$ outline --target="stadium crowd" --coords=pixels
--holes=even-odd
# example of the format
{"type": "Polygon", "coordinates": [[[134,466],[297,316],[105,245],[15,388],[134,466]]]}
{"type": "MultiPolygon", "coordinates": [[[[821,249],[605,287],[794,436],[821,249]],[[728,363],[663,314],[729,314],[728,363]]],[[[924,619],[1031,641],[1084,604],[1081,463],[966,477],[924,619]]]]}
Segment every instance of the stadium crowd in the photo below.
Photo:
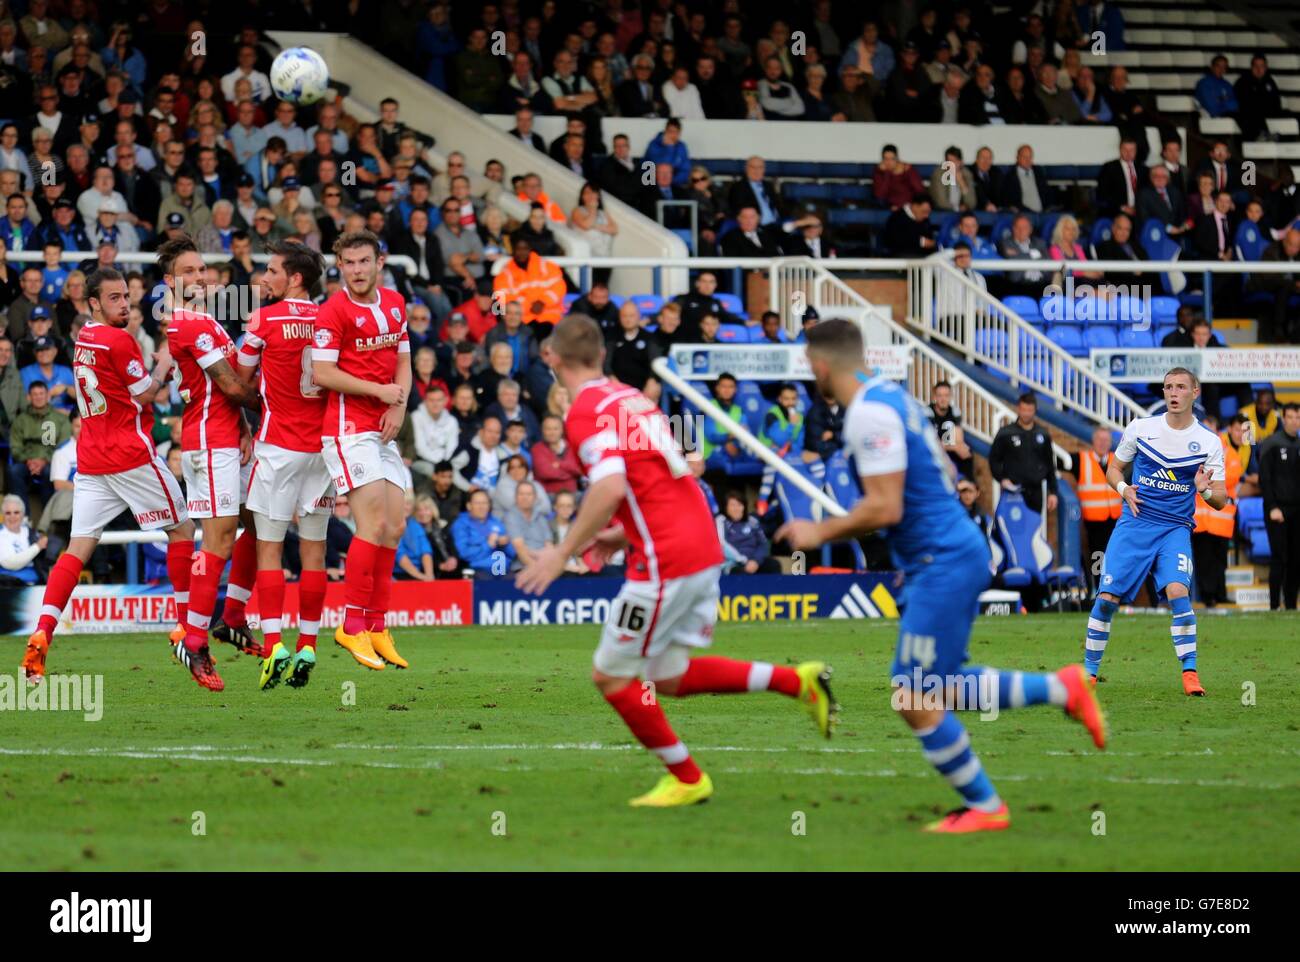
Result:
{"type": "MultiPolygon", "coordinates": [[[[831,0],[786,11],[727,2],[450,5],[442,2],[336,3],[227,4],[195,20],[184,3],[155,0],[141,11],[126,3],[0,3],[0,311],[0,432],[7,444],[1,580],[35,583],[66,537],[78,421],[69,350],[88,314],[84,278],[98,263],[129,271],[133,332],[147,357],[163,343],[156,270],[119,257],[151,250],[178,231],[192,233],[203,251],[230,259],[210,265],[207,281],[219,316],[235,336],[261,273],[252,255],[288,236],[327,252],[340,231],[368,227],[416,269],[389,268],[386,282],[407,296],[415,385],[400,447],[411,472],[408,531],[396,568],[402,578],[503,576],[565,530],[581,492],[581,473],[560,429],[568,401],[546,363],[548,331],[568,309],[596,317],[609,337],[609,373],[660,397],[649,364],[677,342],[711,342],[748,323],[728,277],[696,271],[688,293],[652,306],[611,295],[605,270],[583,291],[550,258],[559,252],[553,224],[579,231],[597,254],[613,252],[620,227],[602,200],[612,195],[653,217],[660,200],[694,201],[699,215],[695,252],[737,257],[867,251],[912,257],[948,250],[958,257],[1052,257],[1132,259],[1141,279],[1139,227],[1156,218],[1185,252],[1216,258],[1240,257],[1239,228],[1259,225],[1258,258],[1300,260],[1300,197],[1286,167],[1277,181],[1246,186],[1226,140],[1189,170],[1170,124],[1129,87],[1122,66],[1099,78],[1078,56],[1101,30],[1110,50],[1123,50],[1123,17],[1116,3],[1018,3],[1006,14],[983,2],[902,6],[886,18],[831,0]],[[1102,167],[1095,192],[1052,185],[1027,143],[1011,163],[982,148],[968,164],[955,147],[947,155],[953,178],[925,178],[893,144],[885,147],[860,203],[886,215],[876,235],[831,237],[828,212],[769,175],[763,157],[750,157],[732,183],[720,183],[690,152],[691,125],[720,118],[862,123],[1097,124],[1121,130],[1120,155],[1102,167]],[[335,101],[304,109],[274,99],[269,85],[269,28],[341,30],[367,42],[479,111],[514,114],[513,134],[584,179],[578,204],[567,212],[548,196],[542,176],[492,159],[471,171],[464,155],[405,124],[398,101],[383,100],[377,123],[362,123],[335,101]],[[638,159],[617,121],[662,118],[663,128],[638,159]],[[565,115],[566,132],[548,145],[534,130],[537,115],[565,115]],[[507,192],[529,205],[528,219],[515,223],[497,204],[507,192]],[[1147,158],[1146,127],[1164,132],[1161,157],[1147,158]],[[655,164],[654,185],[641,182],[642,162],[655,164]],[[40,253],[40,262],[13,260],[17,251],[40,253]]],[[[709,493],[733,571],[772,571],[773,483],[757,462],[710,425],[701,441],[709,493]]],[[[842,412],[801,385],[739,383],[722,376],[712,390],[732,418],[747,421],[775,451],[820,468],[837,451],[842,412]]],[[[1212,114],[1234,116],[1250,136],[1267,136],[1266,119],[1282,109],[1263,57],[1232,84],[1217,59],[1196,94],[1212,114]]],[[[1261,274],[1246,291],[1216,290],[1216,311],[1250,295],[1263,306],[1265,339],[1292,338],[1289,304],[1300,280],[1261,274]]],[[[986,278],[994,293],[1040,295],[1052,276],[1030,272],[986,278]]],[[[154,441],[165,450],[178,438],[180,403],[156,404],[154,441]]],[[[331,526],[331,569],[335,577],[350,534],[345,500],[331,526]]],[[[90,567],[97,580],[122,575],[120,549],[102,547],[90,567]]],[[[751,340],[788,341],[777,316],[749,323],[751,340]]],[[[145,577],[166,576],[146,547],[145,577]]],[[[1191,314],[1175,334],[1201,337],[1191,314]]],[[[328,272],[321,299],[339,289],[335,271],[328,272]]]]}

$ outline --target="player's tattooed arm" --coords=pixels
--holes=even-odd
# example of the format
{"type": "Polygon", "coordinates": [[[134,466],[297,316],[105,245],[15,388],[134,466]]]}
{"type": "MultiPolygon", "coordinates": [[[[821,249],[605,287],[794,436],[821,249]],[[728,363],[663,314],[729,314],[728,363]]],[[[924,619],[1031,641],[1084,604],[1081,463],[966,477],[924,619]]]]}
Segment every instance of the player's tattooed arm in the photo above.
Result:
{"type": "Polygon", "coordinates": [[[238,375],[227,360],[222,357],[205,370],[221,392],[241,406],[257,409],[259,401],[258,389],[238,375]]]}

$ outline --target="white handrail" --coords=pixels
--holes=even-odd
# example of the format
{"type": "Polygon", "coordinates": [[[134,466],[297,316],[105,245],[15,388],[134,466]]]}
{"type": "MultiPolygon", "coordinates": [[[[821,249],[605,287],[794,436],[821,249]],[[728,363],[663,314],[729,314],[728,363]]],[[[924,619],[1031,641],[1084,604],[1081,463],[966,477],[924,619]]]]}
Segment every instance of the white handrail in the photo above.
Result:
{"type": "MultiPolygon", "coordinates": [[[[822,262],[811,258],[786,258],[774,270],[773,290],[781,289],[784,305],[788,306],[794,293],[802,292],[819,314],[833,316],[840,310],[861,323],[868,344],[887,338],[889,344],[907,347],[912,353],[907,382],[908,391],[923,404],[928,404],[933,385],[945,380],[952,386],[953,406],[961,412],[964,432],[989,445],[1001,427],[1016,420],[1017,415],[1006,403],[969,377],[940,352],[888,317],[880,307],[869,302],[859,293],[824,267],[822,262]]],[[[1071,455],[1054,441],[1053,449],[1059,464],[1068,468],[1071,455]]],[[[773,310],[780,310],[780,306],[774,303],[773,310]]]]}
{"type": "MultiPolygon", "coordinates": [[[[114,256],[114,263],[151,265],[157,263],[157,254],[153,252],[136,252],[124,253],[120,252],[114,256]]],[[[44,263],[44,254],[40,251],[7,251],[4,255],[4,260],[22,263],[44,263]]],[[[96,259],[96,251],[69,251],[65,250],[58,256],[61,262],[79,263],[96,259]]],[[[388,254],[386,258],[386,265],[399,267],[410,273],[414,273],[417,269],[415,262],[410,256],[388,254]]],[[[227,254],[202,253],[205,263],[214,264],[228,263],[232,258],[227,254]]],[[[272,254],[250,254],[251,259],[257,263],[268,263],[272,254]]],[[[332,266],[336,259],[333,253],[322,255],[327,266],[332,266]]]]}
{"type": "Polygon", "coordinates": [[[1017,382],[1098,423],[1120,430],[1132,419],[1146,415],[1145,408],[1107,382],[1098,378],[1090,369],[944,260],[932,257],[909,270],[909,319],[928,339],[937,340],[1017,382]]]}

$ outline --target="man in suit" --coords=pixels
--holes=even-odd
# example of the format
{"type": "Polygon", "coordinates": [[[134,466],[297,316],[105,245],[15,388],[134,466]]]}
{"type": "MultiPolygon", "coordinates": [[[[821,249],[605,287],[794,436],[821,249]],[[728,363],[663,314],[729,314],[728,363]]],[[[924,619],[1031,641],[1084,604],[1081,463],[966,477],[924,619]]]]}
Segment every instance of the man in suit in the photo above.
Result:
{"type": "Polygon", "coordinates": [[[1001,125],[1006,123],[1000,112],[1000,92],[997,88],[994,81],[995,74],[993,68],[987,64],[980,64],[976,69],[973,81],[964,86],[959,99],[959,122],[963,124],[978,125],[1001,125]]]}
{"type": "Polygon", "coordinates": [[[642,53],[632,59],[632,76],[625,80],[615,88],[615,96],[623,117],[642,117],[659,118],[667,116],[667,109],[652,79],[655,66],[654,59],[642,53]]]}
{"type": "Polygon", "coordinates": [[[998,209],[997,203],[1001,195],[1001,177],[994,164],[994,157],[992,149],[983,145],[977,152],[974,164],[970,171],[976,198],[975,209],[983,211],[994,212],[998,209]]]}
{"type": "Polygon", "coordinates": [[[744,178],[736,180],[731,186],[728,195],[728,208],[736,217],[743,208],[752,208],[759,212],[761,226],[766,227],[773,227],[781,222],[781,201],[775,186],[771,180],[765,179],[765,160],[757,156],[752,156],[746,161],[744,178]]]}
{"type": "Polygon", "coordinates": [[[1171,184],[1179,190],[1186,197],[1190,187],[1188,178],[1190,172],[1182,160],[1182,149],[1180,139],[1176,136],[1165,138],[1162,147],[1160,163],[1169,171],[1171,184]]]}
{"type": "Polygon", "coordinates": [[[893,257],[922,257],[936,251],[935,230],[929,219],[932,209],[930,198],[924,192],[914,196],[912,200],[891,214],[885,225],[882,238],[883,254],[893,257]]]}
{"type": "Polygon", "coordinates": [[[1119,157],[1102,165],[1099,174],[1097,192],[1097,209],[1103,215],[1111,218],[1122,212],[1130,217],[1136,214],[1137,193],[1146,185],[1146,171],[1137,162],[1137,143],[1133,138],[1123,137],[1120,142],[1119,157]]]}
{"type": "Polygon", "coordinates": [[[832,251],[824,234],[824,226],[820,216],[810,213],[797,220],[791,225],[792,229],[784,235],[781,241],[782,252],[790,256],[805,256],[817,259],[832,256],[832,251]]]}
{"type": "Polygon", "coordinates": [[[1225,189],[1216,192],[1214,199],[1214,210],[1212,215],[1203,217],[1195,224],[1193,237],[1194,245],[1199,259],[1208,260],[1230,261],[1234,259],[1235,226],[1232,221],[1232,197],[1225,189]]]}
{"type": "Polygon", "coordinates": [[[1003,193],[1001,206],[1014,210],[1026,210],[1039,213],[1053,209],[1055,201],[1055,192],[1048,183],[1044,170],[1034,164],[1033,148],[1023,144],[1018,150],[1016,163],[1002,178],[1003,193]]]}
{"type": "Polygon", "coordinates": [[[935,170],[930,180],[929,191],[933,208],[942,211],[950,212],[975,209],[978,202],[972,177],[968,169],[964,166],[962,152],[958,146],[950,146],[945,152],[943,164],[935,170]]]}
{"type": "Polygon", "coordinates": [[[516,125],[508,134],[538,150],[545,152],[546,148],[543,138],[533,130],[534,112],[530,107],[522,107],[515,111],[516,125]]]}
{"type": "Polygon", "coordinates": [[[780,249],[770,230],[761,226],[759,211],[753,206],[748,206],[741,209],[736,215],[737,225],[735,229],[727,233],[721,240],[721,248],[724,256],[738,258],[780,256],[780,249]]]}
{"type": "MultiPolygon", "coordinates": [[[[1133,241],[1133,221],[1127,214],[1121,213],[1115,216],[1111,226],[1110,237],[1098,243],[1095,252],[1096,259],[1118,261],[1126,260],[1138,262],[1147,259],[1145,251],[1133,241]]],[[[1144,283],[1150,283],[1139,270],[1135,270],[1131,273],[1107,271],[1104,280],[1109,284],[1136,287],[1144,283]]]]}
{"type": "Polygon", "coordinates": [[[1186,228],[1183,223],[1184,199],[1180,192],[1171,186],[1168,170],[1162,164],[1158,164],[1148,170],[1149,185],[1139,190],[1137,200],[1138,224],[1144,224],[1150,220],[1156,220],[1165,225],[1170,236],[1178,236],[1185,232],[1186,228]]]}
{"type": "Polygon", "coordinates": [[[642,170],[631,154],[629,138],[624,134],[618,134],[612,139],[613,153],[602,161],[597,177],[601,189],[627,204],[640,209],[644,208],[647,186],[642,179],[642,170]]]}
{"type": "Polygon", "coordinates": [[[1197,167],[1190,181],[1194,184],[1202,173],[1209,172],[1214,179],[1215,190],[1228,190],[1235,202],[1244,205],[1249,196],[1249,192],[1243,189],[1241,178],[1240,164],[1232,163],[1232,153],[1227,141],[1219,139],[1214,142],[1210,153],[1197,167]]]}
{"type": "Polygon", "coordinates": [[[1122,66],[1111,67],[1107,86],[1103,91],[1103,95],[1111,109],[1115,126],[1120,130],[1122,135],[1132,137],[1137,141],[1138,148],[1137,161],[1143,163],[1147,155],[1147,140],[1145,130],[1147,123],[1156,123],[1156,118],[1148,115],[1148,111],[1137,96],[1129,87],[1129,80],[1126,68],[1122,66]]]}
{"type": "MultiPolygon", "coordinates": [[[[673,182],[675,173],[671,164],[662,162],[655,165],[655,186],[645,193],[643,213],[653,220],[659,221],[658,202],[689,199],[689,190],[674,186],[673,182]]],[[[662,224],[670,230],[690,228],[690,212],[686,207],[669,206],[664,209],[662,224]]]]}
{"type": "MultiPolygon", "coordinates": [[[[1019,260],[1045,260],[1050,256],[1046,242],[1034,234],[1032,219],[1027,215],[1022,213],[1013,220],[1011,235],[1001,245],[1000,252],[1003,258],[1019,260]]],[[[1038,299],[1042,297],[1044,288],[1050,278],[1050,271],[1045,270],[1009,271],[1006,276],[1007,295],[1020,295],[1038,299]]]]}

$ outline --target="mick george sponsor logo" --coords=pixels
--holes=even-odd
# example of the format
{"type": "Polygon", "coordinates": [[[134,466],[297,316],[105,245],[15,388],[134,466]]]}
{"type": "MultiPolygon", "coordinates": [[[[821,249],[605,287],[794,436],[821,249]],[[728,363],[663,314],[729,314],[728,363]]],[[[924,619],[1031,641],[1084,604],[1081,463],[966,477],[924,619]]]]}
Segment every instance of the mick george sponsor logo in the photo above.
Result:
{"type": "Polygon", "coordinates": [[[51,902],[50,932],[57,934],[130,934],[134,942],[149,942],[151,937],[151,899],[83,899],[75,890],[68,899],[57,899],[51,902]]]}
{"type": "Polygon", "coordinates": [[[96,722],[102,719],[104,675],[73,675],[51,674],[42,681],[32,684],[21,676],[0,674],[0,712],[17,711],[55,711],[82,712],[85,721],[96,722]]]}

